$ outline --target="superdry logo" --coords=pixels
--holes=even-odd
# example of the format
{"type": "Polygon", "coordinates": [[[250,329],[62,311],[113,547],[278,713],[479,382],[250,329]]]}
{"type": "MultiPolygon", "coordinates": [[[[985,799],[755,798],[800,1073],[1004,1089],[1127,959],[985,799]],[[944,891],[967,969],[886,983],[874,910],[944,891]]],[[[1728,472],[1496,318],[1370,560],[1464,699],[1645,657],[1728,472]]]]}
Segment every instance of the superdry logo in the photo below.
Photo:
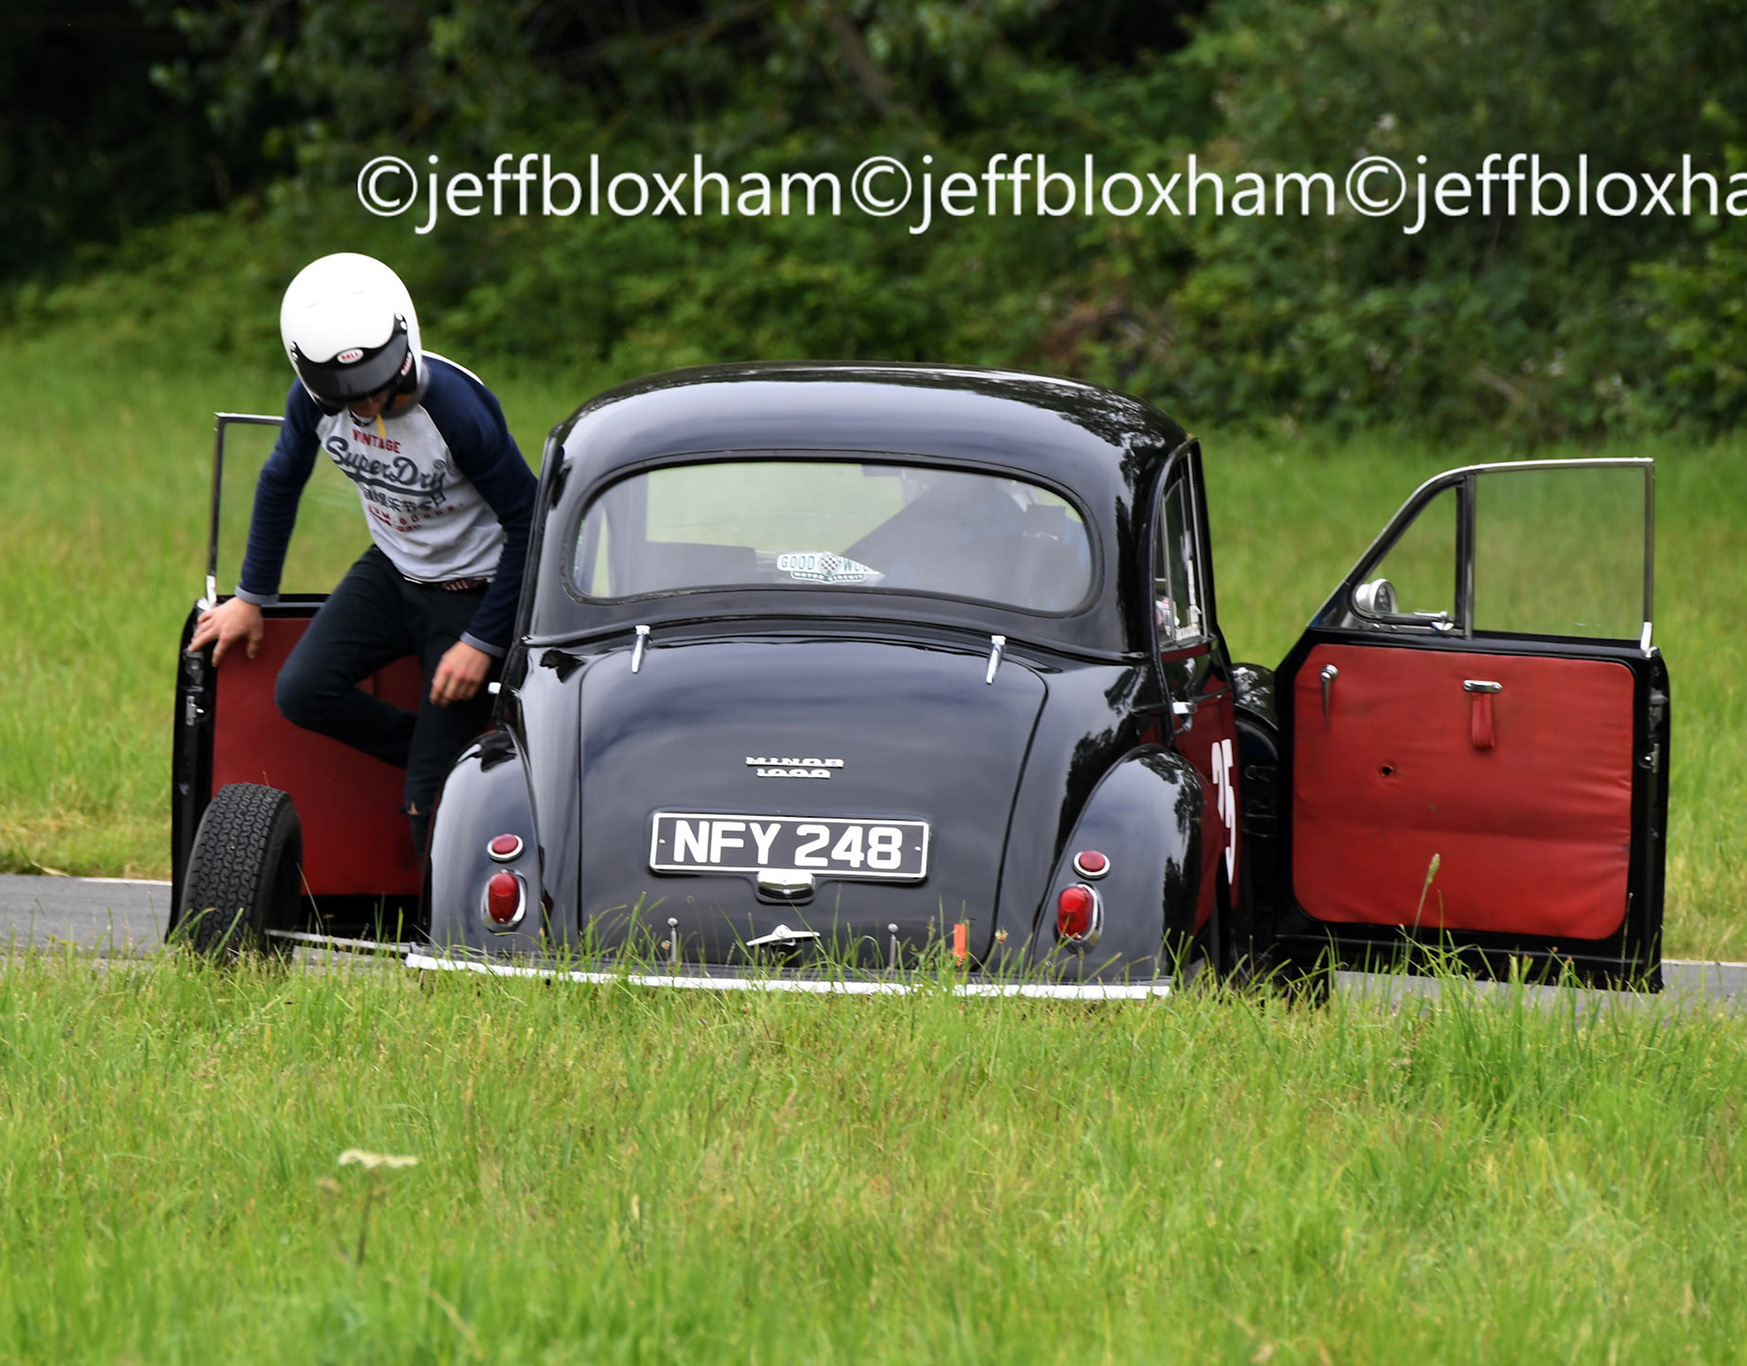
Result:
{"type": "Polygon", "coordinates": [[[749,755],[745,760],[746,765],[755,769],[755,776],[762,777],[783,778],[830,779],[833,770],[845,768],[845,761],[839,758],[754,757],[749,755]]]}
{"type": "Polygon", "coordinates": [[[333,460],[354,483],[400,495],[415,498],[418,503],[434,510],[444,505],[450,468],[445,460],[436,460],[427,471],[408,455],[399,455],[386,459],[365,454],[353,448],[344,437],[336,433],[327,437],[324,445],[333,460]]]}

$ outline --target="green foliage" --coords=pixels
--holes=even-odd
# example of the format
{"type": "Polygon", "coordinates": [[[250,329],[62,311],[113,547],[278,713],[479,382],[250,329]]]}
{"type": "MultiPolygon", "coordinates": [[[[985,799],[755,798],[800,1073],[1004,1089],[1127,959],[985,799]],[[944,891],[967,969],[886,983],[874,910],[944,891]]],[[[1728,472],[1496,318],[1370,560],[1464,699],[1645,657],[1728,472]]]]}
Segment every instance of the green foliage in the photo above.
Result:
{"type": "MultiPolygon", "coordinates": [[[[1686,250],[1642,265],[1640,271],[1651,300],[1651,321],[1672,354],[1668,374],[1670,398],[1680,415],[1710,426],[1737,425],[1747,414],[1747,224],[1725,218],[1707,217],[1701,221],[1702,232],[1686,250]]],[[[1706,101],[1705,117],[1729,139],[1725,147],[1726,169],[1731,175],[1747,172],[1747,146],[1741,142],[1747,111],[1734,116],[1718,101],[1706,101]]]]}
{"type": "MultiPolygon", "coordinates": [[[[1681,323],[1666,306],[1656,314],[1633,269],[1638,263],[1685,256],[1698,232],[1694,220],[1654,215],[1535,218],[1525,198],[1512,218],[1499,188],[1491,215],[1429,216],[1422,233],[1404,233],[1417,211],[1417,191],[1396,217],[1222,218],[1201,225],[1194,263],[1173,300],[1182,345],[1192,358],[1178,369],[1185,408],[1289,415],[1293,420],[1361,425],[1381,420],[1444,428],[1494,424],[1522,438],[1631,425],[1696,411],[1685,392],[1693,376],[1669,365],[1681,323]]],[[[1336,176],[1364,154],[1388,155],[1410,171],[1424,154],[1429,191],[1443,172],[1478,173],[1487,153],[1532,153],[1573,181],[1579,153],[1591,158],[1590,186],[1607,171],[1664,176],[1690,154],[1696,169],[1725,172],[1714,109],[1747,110],[1747,40],[1736,5],[1687,0],[1632,5],[1392,0],[1315,7],[1231,0],[1183,58],[1218,71],[1225,133],[1212,160],[1226,171],[1328,168],[1336,176]]]]}
{"type": "Polygon", "coordinates": [[[33,331],[74,323],[101,337],[156,336],[185,355],[269,354],[277,288],[309,256],[346,247],[386,256],[409,281],[428,321],[469,359],[623,374],[698,361],[797,355],[943,359],[1065,372],[1131,389],[1203,423],[1287,430],[1412,426],[1426,432],[1493,429],[1517,444],[1679,423],[1716,431],[1747,415],[1742,352],[1747,233],[1697,185],[1694,215],[1533,214],[1525,185],[1513,216],[1504,188],[1407,232],[1443,174],[1477,175],[1489,154],[1529,153],[1570,181],[1587,154],[1591,195],[1603,173],[1676,178],[1671,198],[1683,202],[1683,158],[1729,193],[1747,115],[1747,34],[1732,0],[1533,0],[1505,7],[1466,0],[1223,0],[947,3],[921,0],[661,0],[632,7],[562,7],[525,0],[454,0],[437,7],[341,0],[244,0],[208,8],[138,0],[154,34],[175,33],[182,49],[153,67],[158,86],[203,111],[221,139],[253,135],[293,176],[249,190],[219,215],[133,231],[103,262],[0,295],[0,327],[33,331]],[[839,215],[444,218],[430,235],[363,213],[352,190],[357,167],[380,153],[482,173],[500,153],[546,152],[560,168],[685,172],[837,174],[878,152],[941,176],[1024,151],[1169,179],[1189,155],[1223,178],[1224,212],[1179,216],[988,214],[932,222],[839,215]],[[1336,189],[1359,156],[1387,155],[1428,182],[1381,220],[1279,204],[1275,175],[1326,173],[1336,189]],[[1240,215],[1231,201],[1243,172],[1262,177],[1270,212],[1240,215]]]}
{"type": "Polygon", "coordinates": [[[128,0],[64,0],[56,5],[0,5],[0,283],[77,258],[90,244],[108,244],[167,216],[222,204],[237,187],[268,169],[258,149],[260,118],[228,130],[213,131],[200,110],[177,102],[152,81],[153,66],[174,58],[181,46],[177,35],[150,21],[128,0]]]}

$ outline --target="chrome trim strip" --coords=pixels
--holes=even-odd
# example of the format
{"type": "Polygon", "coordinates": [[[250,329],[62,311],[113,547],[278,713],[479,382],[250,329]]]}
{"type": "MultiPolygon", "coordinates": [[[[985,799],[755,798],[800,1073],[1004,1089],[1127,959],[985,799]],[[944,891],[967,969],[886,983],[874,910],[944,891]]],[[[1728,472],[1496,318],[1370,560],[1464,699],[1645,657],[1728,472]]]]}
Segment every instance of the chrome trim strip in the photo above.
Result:
{"type": "Polygon", "coordinates": [[[990,636],[991,648],[988,660],[985,678],[985,685],[992,685],[997,671],[1002,661],[1007,640],[1006,635],[994,634],[990,636]]]}
{"type": "Polygon", "coordinates": [[[1654,464],[1645,465],[1645,505],[1644,590],[1642,648],[1647,654],[1653,617],[1654,566],[1654,464]]]}
{"type": "MultiPolygon", "coordinates": [[[[909,982],[761,977],[709,977],[566,970],[443,958],[418,950],[407,955],[406,966],[419,970],[468,971],[491,976],[528,978],[598,985],[620,984],[689,990],[760,991],[801,994],[859,996],[899,996],[938,989],[933,981],[909,982]]],[[[1161,978],[1139,983],[957,983],[950,989],[955,997],[974,999],[1017,998],[1087,1001],[1139,1000],[1168,997],[1173,991],[1172,978],[1161,978]]]]}
{"type": "Polygon", "coordinates": [[[208,553],[204,579],[206,595],[203,602],[207,609],[217,604],[217,575],[219,534],[220,530],[225,430],[230,424],[280,427],[284,419],[279,416],[224,412],[219,412],[215,415],[215,435],[214,460],[211,484],[208,553]]]}
{"type": "Polygon", "coordinates": [[[1476,578],[1478,507],[1478,474],[1472,471],[1464,474],[1458,495],[1457,556],[1457,628],[1462,639],[1473,640],[1476,623],[1476,578]]]}
{"type": "MultiPolygon", "coordinates": [[[[1417,516],[1421,503],[1446,488],[1464,486],[1472,476],[1488,472],[1590,468],[1638,468],[1645,471],[1649,498],[1653,498],[1654,459],[1646,457],[1495,462],[1469,465],[1441,472],[1427,479],[1407,498],[1358,559],[1337,588],[1311,616],[1314,622],[1338,604],[1344,606],[1349,584],[1358,576],[1361,565],[1368,573],[1404,529],[1410,513],[1417,516]]],[[[1472,638],[1473,628],[1471,608],[1473,583],[1465,576],[1459,580],[1458,615],[1465,618],[1459,622],[1463,638],[1472,638]],[[1460,599],[1463,592],[1468,596],[1466,604],[1460,599]]],[[[1649,548],[1651,519],[1647,514],[1646,543],[1649,548]]],[[[1647,593],[1645,619],[1651,619],[1651,604],[1647,593]]],[[[1470,510],[1474,503],[1469,492],[1463,501],[1470,510]]],[[[1459,543],[1457,549],[1459,563],[1464,551],[1459,543]]],[[[1647,568],[1646,585],[1652,580],[1647,568]]]]}
{"type": "Polygon", "coordinates": [[[650,627],[646,624],[639,624],[634,627],[636,638],[632,655],[630,669],[633,674],[640,672],[646,651],[650,633],[650,627]]]}
{"type": "Polygon", "coordinates": [[[420,946],[415,942],[400,942],[353,939],[294,931],[270,929],[265,932],[269,938],[301,945],[330,948],[354,952],[377,953],[403,955],[416,951],[420,946]]]}

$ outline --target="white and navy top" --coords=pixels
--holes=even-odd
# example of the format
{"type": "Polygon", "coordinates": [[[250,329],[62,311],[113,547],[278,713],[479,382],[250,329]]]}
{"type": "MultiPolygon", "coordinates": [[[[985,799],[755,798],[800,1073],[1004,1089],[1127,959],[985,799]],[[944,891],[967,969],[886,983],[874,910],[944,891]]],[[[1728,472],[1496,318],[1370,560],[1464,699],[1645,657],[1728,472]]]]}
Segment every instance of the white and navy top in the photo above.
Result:
{"type": "Polygon", "coordinates": [[[260,605],[274,602],[301,494],[312,472],[318,451],[325,451],[357,488],[374,541],[407,580],[433,584],[477,577],[492,580],[462,640],[499,657],[509,641],[528,546],[536,485],[493,394],[465,368],[426,352],[426,380],[413,405],[377,422],[356,420],[348,408],[327,416],[298,381],[292,385],[278,442],[261,470],[237,596],[260,605]]]}

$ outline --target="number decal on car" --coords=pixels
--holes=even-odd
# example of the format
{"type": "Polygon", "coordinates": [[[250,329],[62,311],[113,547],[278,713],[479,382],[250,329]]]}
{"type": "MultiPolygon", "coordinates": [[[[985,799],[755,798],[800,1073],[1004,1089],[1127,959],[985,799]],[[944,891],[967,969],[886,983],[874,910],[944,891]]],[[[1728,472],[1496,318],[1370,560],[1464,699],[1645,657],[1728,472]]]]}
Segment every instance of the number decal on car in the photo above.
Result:
{"type": "Polygon", "coordinates": [[[1228,885],[1235,879],[1235,861],[1237,830],[1235,790],[1232,782],[1233,760],[1233,742],[1229,737],[1215,743],[1211,750],[1212,779],[1216,790],[1216,810],[1226,828],[1227,841],[1224,853],[1228,885]]]}

